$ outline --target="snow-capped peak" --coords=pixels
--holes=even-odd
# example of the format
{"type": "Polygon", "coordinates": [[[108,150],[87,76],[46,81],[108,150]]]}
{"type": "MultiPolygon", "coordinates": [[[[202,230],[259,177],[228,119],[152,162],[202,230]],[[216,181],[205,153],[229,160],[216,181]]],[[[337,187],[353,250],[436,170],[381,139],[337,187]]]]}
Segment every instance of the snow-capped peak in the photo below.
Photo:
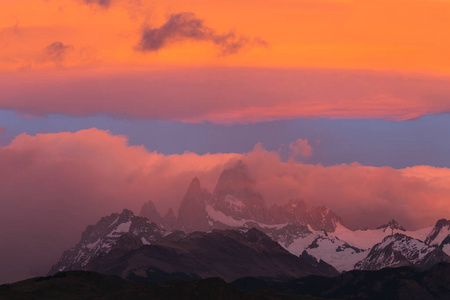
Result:
{"type": "Polygon", "coordinates": [[[365,259],[362,260],[355,265],[355,269],[368,270],[375,270],[387,267],[412,266],[421,267],[429,261],[432,260],[431,255],[438,256],[446,256],[441,249],[430,246],[421,241],[405,235],[404,234],[396,233],[396,234],[385,237],[382,242],[375,245],[365,259]]]}
{"type": "Polygon", "coordinates": [[[94,225],[89,225],[83,233],[80,242],[72,248],[64,252],[59,262],[51,269],[50,274],[62,271],[82,269],[92,260],[100,255],[108,253],[113,249],[117,247],[134,248],[151,243],[168,233],[161,229],[154,223],[143,217],[135,216],[132,211],[125,209],[120,214],[116,213],[109,216],[103,217],[94,225]],[[127,236],[130,238],[123,238],[127,236]]]}
{"type": "Polygon", "coordinates": [[[425,240],[425,243],[436,246],[440,245],[446,237],[450,235],[450,220],[443,219],[439,219],[436,224],[425,240]]]}
{"type": "Polygon", "coordinates": [[[394,234],[394,230],[402,231],[406,231],[406,229],[399,224],[395,219],[390,220],[388,223],[377,228],[378,229],[383,229],[384,232],[389,232],[389,230],[392,236],[394,234]]]}

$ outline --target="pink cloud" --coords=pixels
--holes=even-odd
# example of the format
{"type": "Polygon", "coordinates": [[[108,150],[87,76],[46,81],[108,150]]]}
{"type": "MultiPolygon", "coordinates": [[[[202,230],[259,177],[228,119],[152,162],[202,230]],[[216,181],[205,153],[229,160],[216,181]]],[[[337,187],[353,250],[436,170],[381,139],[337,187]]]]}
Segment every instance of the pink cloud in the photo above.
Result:
{"type": "Polygon", "coordinates": [[[69,71],[65,70],[53,71],[29,71],[12,74],[0,74],[0,88],[2,92],[0,99],[0,109],[10,109],[24,114],[39,115],[54,113],[76,116],[103,114],[124,118],[134,118],[158,120],[175,120],[187,122],[209,121],[218,123],[253,122],[282,119],[323,117],[328,118],[350,118],[361,119],[380,118],[390,120],[402,120],[416,118],[423,115],[450,111],[450,78],[363,71],[302,69],[291,70],[279,69],[230,68],[226,69],[161,69],[150,71],[69,71]]]}
{"type": "Polygon", "coordinates": [[[1,127],[0,128],[0,134],[4,132],[6,128],[5,126],[1,127]]]}
{"type": "Polygon", "coordinates": [[[291,157],[295,158],[299,156],[308,157],[312,155],[312,147],[308,144],[308,140],[306,139],[297,139],[297,140],[289,145],[289,149],[291,153],[291,157]]]}
{"type": "Polygon", "coordinates": [[[303,164],[292,160],[283,163],[277,153],[265,150],[260,144],[248,154],[214,154],[198,155],[190,152],[179,155],[165,155],[150,151],[140,146],[129,146],[126,137],[112,135],[105,131],[91,129],[72,133],[40,134],[33,136],[21,134],[11,144],[0,148],[0,233],[4,247],[0,247],[0,268],[9,274],[11,280],[42,274],[58,259],[62,251],[75,243],[87,224],[95,223],[101,216],[127,208],[138,212],[142,204],[150,198],[164,214],[169,207],[177,208],[192,178],[196,176],[207,189],[212,190],[221,171],[240,159],[244,160],[268,204],[285,201],[294,197],[300,197],[311,205],[327,205],[341,215],[349,226],[376,226],[394,217],[405,226],[412,229],[426,226],[450,214],[448,203],[450,196],[450,169],[421,166],[398,170],[387,167],[380,168],[363,166],[356,164],[327,167],[303,164]],[[34,251],[29,251],[31,244],[34,251]]]}

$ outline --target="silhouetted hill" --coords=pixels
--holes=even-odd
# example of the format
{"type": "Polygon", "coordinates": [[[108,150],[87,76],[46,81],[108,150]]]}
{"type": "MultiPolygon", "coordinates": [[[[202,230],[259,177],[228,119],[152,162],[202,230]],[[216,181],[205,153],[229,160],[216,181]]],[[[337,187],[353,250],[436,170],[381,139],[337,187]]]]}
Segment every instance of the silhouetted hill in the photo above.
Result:
{"type": "Polygon", "coordinates": [[[418,299],[423,300],[433,299],[446,300],[450,299],[450,263],[440,263],[425,272],[418,269],[410,267],[390,268],[374,271],[350,271],[339,276],[331,278],[314,276],[306,277],[285,282],[274,281],[269,279],[247,278],[242,278],[235,281],[231,284],[236,288],[244,290],[250,290],[272,289],[285,292],[289,294],[308,295],[330,299],[356,299],[377,300],[381,299],[404,300],[418,299]]]}
{"type": "Polygon", "coordinates": [[[267,300],[284,299],[289,300],[314,299],[316,298],[290,295],[276,291],[243,291],[235,288],[219,278],[212,278],[195,281],[170,281],[159,284],[141,281],[124,280],[116,276],[106,275],[85,271],[70,271],[58,273],[53,276],[34,278],[12,284],[0,286],[0,299],[11,300],[26,300],[63,299],[67,300],[92,299],[100,300],[107,299],[115,300],[120,299],[146,300],[150,299],[155,300],[161,299],[168,300],[172,299],[213,300],[244,300],[258,299],[267,300]]]}

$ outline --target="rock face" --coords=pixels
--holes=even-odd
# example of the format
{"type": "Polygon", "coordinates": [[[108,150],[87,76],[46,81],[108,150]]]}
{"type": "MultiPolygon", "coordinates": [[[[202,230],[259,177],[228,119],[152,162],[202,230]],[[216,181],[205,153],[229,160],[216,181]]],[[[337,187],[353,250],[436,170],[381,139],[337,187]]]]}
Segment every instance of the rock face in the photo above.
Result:
{"type": "Polygon", "coordinates": [[[200,182],[198,178],[194,178],[191,183],[181,203],[178,214],[178,223],[179,229],[186,232],[201,231],[207,231],[211,229],[211,226],[209,222],[208,215],[206,211],[206,204],[211,200],[211,194],[205,189],[200,186],[200,182]]]}
{"type": "Polygon", "coordinates": [[[164,228],[165,226],[164,227],[165,220],[161,216],[157,210],[153,202],[149,200],[149,201],[144,204],[139,215],[146,218],[150,221],[158,225],[159,227],[164,228]]]}
{"type": "Polygon", "coordinates": [[[299,199],[292,199],[283,205],[276,205],[272,206],[269,212],[272,224],[288,223],[293,224],[310,225],[312,229],[319,231],[320,230],[324,230],[328,232],[334,232],[338,223],[342,224],[341,218],[325,206],[315,207],[309,210],[304,202],[299,199]]]}
{"type": "Polygon", "coordinates": [[[162,217],[156,208],[153,202],[149,200],[149,201],[144,204],[139,215],[146,218],[150,221],[154,223],[159,227],[168,230],[176,230],[178,225],[177,224],[177,219],[172,208],[169,209],[164,217],[162,217]]]}
{"type": "Polygon", "coordinates": [[[210,204],[214,210],[222,212],[226,215],[238,220],[251,220],[267,224],[269,220],[268,213],[264,200],[261,195],[254,190],[254,183],[250,178],[247,168],[242,161],[239,161],[233,168],[225,170],[222,172],[213,193],[214,197],[211,199],[210,204]]]}
{"type": "Polygon", "coordinates": [[[450,235],[448,235],[442,242],[440,246],[440,247],[446,254],[450,256],[450,235]]]}
{"type": "Polygon", "coordinates": [[[179,239],[164,238],[151,245],[141,247],[135,250],[129,251],[118,257],[113,251],[90,262],[87,266],[89,270],[107,274],[119,275],[123,278],[139,278],[146,279],[156,272],[161,272],[165,274],[184,274],[188,278],[197,278],[220,277],[228,281],[247,276],[282,278],[290,278],[314,275],[332,276],[339,274],[334,268],[324,262],[312,264],[309,260],[294,256],[259,230],[253,228],[248,230],[214,230],[210,232],[195,232],[179,239]]]}
{"type": "Polygon", "coordinates": [[[153,243],[168,233],[161,229],[155,224],[143,217],[135,216],[131,211],[124,209],[121,214],[115,213],[106,217],[101,218],[95,225],[89,225],[82,235],[80,242],[72,248],[64,252],[59,262],[52,267],[49,274],[53,274],[60,271],[77,270],[85,270],[89,262],[101,255],[104,255],[117,248],[130,250],[138,248],[143,245],[153,243]]]}
{"type": "Polygon", "coordinates": [[[435,246],[439,246],[450,234],[450,220],[443,219],[439,219],[432,230],[428,235],[425,240],[425,242],[429,245],[435,246]]]}
{"type": "Polygon", "coordinates": [[[388,267],[412,266],[426,269],[439,262],[450,262],[450,257],[443,252],[440,248],[430,246],[419,240],[398,233],[387,237],[380,243],[374,246],[369,253],[366,258],[362,260],[355,265],[355,269],[364,270],[376,270],[388,267]]]}

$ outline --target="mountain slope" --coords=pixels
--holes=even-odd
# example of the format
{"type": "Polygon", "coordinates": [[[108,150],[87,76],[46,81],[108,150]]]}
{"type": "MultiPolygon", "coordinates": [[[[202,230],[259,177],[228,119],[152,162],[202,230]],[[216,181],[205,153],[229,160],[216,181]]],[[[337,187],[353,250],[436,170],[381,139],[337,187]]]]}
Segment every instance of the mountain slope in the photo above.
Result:
{"type": "Polygon", "coordinates": [[[439,220],[438,220],[431,232],[428,235],[425,240],[425,244],[426,243],[433,246],[439,246],[450,234],[450,220],[443,219],[439,220]]]}
{"type": "Polygon", "coordinates": [[[443,252],[440,248],[427,245],[423,242],[399,233],[387,237],[380,243],[374,246],[369,253],[366,258],[362,260],[355,265],[355,269],[364,270],[376,270],[388,267],[413,266],[425,269],[439,262],[450,262],[450,257],[443,252]]]}
{"type": "Polygon", "coordinates": [[[64,252],[60,260],[51,269],[49,274],[53,274],[60,271],[77,270],[83,270],[90,261],[101,255],[108,253],[115,248],[128,249],[133,249],[138,248],[143,245],[152,243],[169,233],[161,229],[155,224],[142,217],[135,216],[131,211],[124,209],[121,214],[115,213],[106,217],[101,218],[95,225],[89,225],[83,233],[80,242],[70,249],[64,252]]]}
{"type": "Polygon", "coordinates": [[[356,248],[343,241],[336,237],[333,237],[318,235],[315,239],[305,250],[312,256],[322,260],[335,267],[339,272],[352,270],[355,264],[366,257],[368,253],[368,251],[356,248]]]}
{"type": "Polygon", "coordinates": [[[157,272],[184,274],[188,277],[193,278],[221,277],[227,281],[231,281],[243,276],[285,278],[312,275],[323,275],[330,276],[338,274],[334,268],[328,265],[315,266],[304,260],[291,254],[266,235],[255,228],[247,230],[214,230],[208,233],[200,232],[195,232],[179,239],[172,239],[164,238],[152,245],[144,246],[117,256],[113,251],[90,262],[87,266],[89,270],[107,274],[119,275],[124,278],[146,278],[153,277],[152,273],[157,272]]]}

